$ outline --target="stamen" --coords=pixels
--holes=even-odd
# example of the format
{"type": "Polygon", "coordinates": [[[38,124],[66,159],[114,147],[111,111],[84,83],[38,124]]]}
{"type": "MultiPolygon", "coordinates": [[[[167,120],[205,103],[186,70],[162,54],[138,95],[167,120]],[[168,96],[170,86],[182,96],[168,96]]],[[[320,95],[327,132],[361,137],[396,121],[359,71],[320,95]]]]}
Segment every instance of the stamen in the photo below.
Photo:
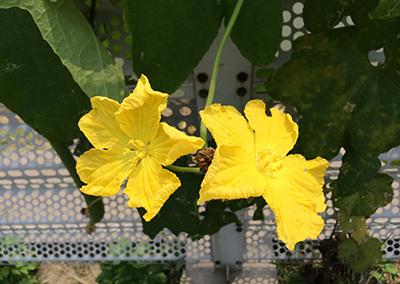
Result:
{"type": "Polygon", "coordinates": [[[136,152],[137,156],[139,159],[143,159],[148,153],[148,143],[147,145],[142,141],[138,139],[131,139],[128,144],[129,146],[128,145],[130,151],[136,152]]]}
{"type": "Polygon", "coordinates": [[[281,167],[282,169],[282,163],[278,162],[280,161],[275,161],[275,159],[272,152],[268,149],[264,149],[260,151],[259,151],[256,156],[256,161],[258,170],[263,174],[267,176],[273,176],[277,170],[278,171],[281,167]]]}

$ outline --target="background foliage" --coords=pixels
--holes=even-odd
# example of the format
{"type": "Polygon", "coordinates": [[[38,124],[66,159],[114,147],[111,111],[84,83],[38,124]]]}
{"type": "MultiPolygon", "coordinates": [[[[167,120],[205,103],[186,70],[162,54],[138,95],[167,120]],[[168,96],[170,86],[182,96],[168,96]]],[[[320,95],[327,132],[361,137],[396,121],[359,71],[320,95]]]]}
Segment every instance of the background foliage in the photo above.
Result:
{"type": "MultiPolygon", "coordinates": [[[[381,242],[369,236],[366,229],[366,219],[378,208],[386,205],[392,199],[391,178],[379,173],[380,165],[377,155],[399,144],[400,132],[400,0],[305,0],[303,16],[308,34],[295,40],[290,61],[276,69],[268,69],[258,73],[264,82],[265,98],[278,100],[296,110],[299,118],[300,136],[295,150],[310,158],[320,155],[328,159],[336,156],[342,146],[346,150],[338,180],[325,189],[332,192],[332,198],[337,211],[341,232],[335,232],[330,241],[320,246],[327,266],[344,265],[356,272],[366,269],[381,258],[381,242]],[[370,51],[383,50],[385,60],[377,65],[370,64],[370,51]],[[334,28],[343,17],[350,17],[352,25],[334,28]]],[[[86,20],[72,0],[3,0],[0,4],[0,86],[0,101],[48,139],[69,169],[79,187],[81,183],[74,170],[74,161],[67,149],[73,138],[83,138],[77,127],[77,121],[89,108],[89,97],[96,95],[106,96],[120,101],[126,95],[122,71],[98,39],[93,29],[96,23],[92,13],[86,20]]],[[[226,24],[236,0],[135,0],[129,1],[115,0],[114,3],[123,9],[125,23],[133,38],[132,53],[134,72],[147,74],[155,89],[172,92],[184,81],[206,52],[217,35],[220,25],[226,24]]],[[[254,218],[262,219],[262,207],[266,204],[258,199],[229,202],[216,201],[208,203],[204,212],[198,213],[196,202],[201,176],[181,175],[182,189],[177,191],[153,221],[144,224],[144,231],[152,237],[166,226],[174,233],[186,232],[194,238],[217,232],[221,226],[233,222],[239,223],[234,211],[256,204],[258,209],[254,218]]],[[[283,1],[246,0],[231,35],[233,41],[245,57],[254,64],[266,66],[272,61],[281,41],[283,1]]],[[[92,226],[102,218],[104,212],[101,200],[86,196],[92,226]]],[[[81,151],[91,146],[86,144],[81,151]]]]}
{"type": "Polygon", "coordinates": [[[1,283],[8,284],[37,284],[38,280],[36,274],[39,265],[32,263],[17,262],[15,263],[3,263],[0,267],[0,279],[1,283]]]}
{"type": "Polygon", "coordinates": [[[127,283],[148,284],[169,284],[180,283],[180,279],[182,275],[184,266],[184,261],[182,258],[181,260],[174,262],[156,263],[132,262],[106,263],[101,263],[101,273],[96,280],[99,284],[123,284],[127,283]]]}

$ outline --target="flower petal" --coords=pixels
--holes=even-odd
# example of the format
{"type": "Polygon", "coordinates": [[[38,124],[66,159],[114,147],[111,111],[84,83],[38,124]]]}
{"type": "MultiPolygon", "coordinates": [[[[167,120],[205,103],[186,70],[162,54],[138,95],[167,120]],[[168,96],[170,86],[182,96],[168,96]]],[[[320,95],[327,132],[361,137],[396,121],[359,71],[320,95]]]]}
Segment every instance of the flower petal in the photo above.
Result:
{"type": "Polygon", "coordinates": [[[153,159],[148,157],[141,160],[138,164],[137,168],[130,176],[124,193],[128,195],[129,198],[128,207],[142,207],[146,209],[147,213],[143,216],[146,221],[150,221],[160,210],[169,197],[179,188],[181,184],[180,181],[175,174],[165,169],[163,169],[159,163],[153,159]]]}
{"type": "Polygon", "coordinates": [[[81,180],[88,184],[79,189],[83,192],[90,195],[99,196],[110,196],[116,194],[120,189],[122,183],[127,178],[134,168],[138,159],[132,151],[121,152],[123,151],[107,150],[91,149],[78,158],[76,169],[81,180]]]}
{"type": "Polygon", "coordinates": [[[189,136],[164,122],[162,122],[159,127],[158,132],[154,140],[150,142],[149,149],[150,153],[153,159],[157,160],[161,164],[164,166],[171,165],[176,159],[180,157],[194,152],[197,150],[202,148],[204,141],[200,138],[192,136],[189,136]]]}
{"type": "Polygon", "coordinates": [[[115,147],[120,147],[127,144],[129,140],[128,136],[121,130],[115,118],[114,114],[119,108],[119,103],[106,97],[98,97],[91,97],[92,110],[81,118],[79,122],[79,127],[92,144],[99,149],[111,149],[115,147]]]}
{"type": "Polygon", "coordinates": [[[260,100],[251,100],[246,104],[244,112],[251,128],[255,131],[255,140],[257,152],[264,149],[268,149],[276,159],[283,158],[294,146],[297,140],[298,134],[298,125],[293,120],[291,116],[275,108],[270,109],[272,116],[266,116],[266,106],[264,102],[260,100]]]}
{"type": "Polygon", "coordinates": [[[132,93],[127,97],[123,101],[118,112],[116,114],[116,118],[122,130],[132,139],[138,139],[147,144],[155,137],[157,133],[162,112],[166,107],[168,95],[164,93],[153,91],[146,76],[142,75],[138,81],[136,86],[132,93]]]}
{"type": "Polygon", "coordinates": [[[266,201],[269,205],[274,213],[277,227],[278,238],[283,241],[290,250],[294,249],[295,244],[308,238],[314,239],[317,238],[324,226],[324,221],[317,213],[325,210],[325,200],[322,188],[324,181],[324,176],[329,163],[325,160],[319,157],[310,161],[306,161],[302,155],[290,155],[281,160],[282,166],[269,180],[269,185],[263,196],[266,201]]]}
{"type": "Polygon", "coordinates": [[[237,109],[232,106],[223,106],[219,104],[213,104],[200,111],[201,119],[213,136],[218,146],[219,145],[226,145],[237,146],[246,145],[247,151],[253,151],[254,137],[253,133],[244,117],[240,113],[237,109]]]}
{"type": "Polygon", "coordinates": [[[199,204],[209,200],[218,199],[237,199],[255,197],[260,196],[264,193],[266,185],[266,179],[256,168],[255,161],[248,154],[244,148],[236,146],[231,146],[221,145],[216,151],[212,162],[201,185],[200,196],[198,203],[199,204]]]}

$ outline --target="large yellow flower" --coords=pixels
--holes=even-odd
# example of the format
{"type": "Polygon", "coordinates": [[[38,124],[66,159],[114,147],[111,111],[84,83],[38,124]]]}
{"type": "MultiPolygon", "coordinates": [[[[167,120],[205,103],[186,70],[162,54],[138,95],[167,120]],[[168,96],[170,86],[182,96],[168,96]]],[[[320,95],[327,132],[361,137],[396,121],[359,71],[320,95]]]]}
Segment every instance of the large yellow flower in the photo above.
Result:
{"type": "Polygon", "coordinates": [[[247,120],[233,107],[214,104],[200,112],[202,120],[213,136],[217,144],[217,148],[212,162],[201,185],[199,204],[212,199],[236,199],[263,196],[273,211],[276,219],[278,238],[285,242],[288,248],[293,250],[296,243],[307,238],[316,238],[320,233],[324,225],[323,220],[317,213],[325,210],[324,196],[322,190],[326,170],[329,164],[326,160],[319,157],[313,160],[308,161],[301,155],[287,155],[295,144],[298,136],[298,126],[292,119],[290,115],[286,114],[275,108],[270,109],[271,116],[267,116],[264,102],[257,100],[252,100],[245,106],[245,113],[247,120]]]}
{"type": "Polygon", "coordinates": [[[124,192],[129,198],[128,207],[142,207],[146,209],[145,220],[149,221],[155,216],[172,193],[180,186],[180,182],[176,175],[162,167],[170,165],[179,157],[193,152],[202,147],[203,140],[196,137],[191,137],[160,121],[162,112],[166,107],[168,95],[163,93],[152,90],[147,78],[142,75],[133,91],[121,104],[105,97],[95,97],[91,99],[92,109],[89,113],[83,116],[79,122],[79,127],[95,148],[84,153],[77,161],[77,171],[80,177],[87,185],[82,187],[81,191],[87,194],[97,196],[110,196],[115,194],[119,191],[124,180],[129,179],[124,192]]]}

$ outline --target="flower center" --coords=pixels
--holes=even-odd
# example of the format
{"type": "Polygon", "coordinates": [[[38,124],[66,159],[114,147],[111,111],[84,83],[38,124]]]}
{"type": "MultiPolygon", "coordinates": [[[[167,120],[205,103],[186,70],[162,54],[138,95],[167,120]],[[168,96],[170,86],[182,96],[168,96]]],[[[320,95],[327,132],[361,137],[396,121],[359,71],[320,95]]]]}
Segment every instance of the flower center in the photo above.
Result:
{"type": "Polygon", "coordinates": [[[130,151],[132,151],[136,152],[138,158],[141,159],[142,159],[147,155],[149,151],[147,145],[142,141],[138,139],[134,140],[135,139],[131,139],[128,144],[128,147],[130,151]]]}
{"type": "Polygon", "coordinates": [[[269,149],[263,149],[257,153],[256,158],[257,169],[264,175],[269,176],[273,176],[276,172],[282,168],[282,164],[280,161],[276,161],[272,153],[269,149]]]}

